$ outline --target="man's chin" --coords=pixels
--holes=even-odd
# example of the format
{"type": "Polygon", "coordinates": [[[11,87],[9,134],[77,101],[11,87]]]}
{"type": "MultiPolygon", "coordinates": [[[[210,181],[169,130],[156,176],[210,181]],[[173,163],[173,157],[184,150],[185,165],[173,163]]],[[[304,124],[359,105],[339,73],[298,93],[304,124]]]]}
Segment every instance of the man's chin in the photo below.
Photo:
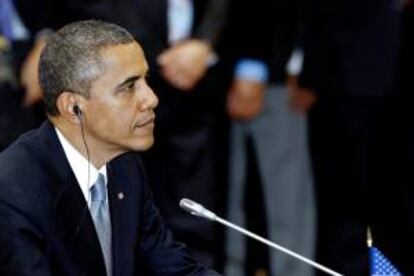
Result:
{"type": "Polygon", "coordinates": [[[152,137],[153,138],[149,138],[145,141],[143,141],[138,144],[133,145],[133,148],[132,146],[131,150],[136,151],[145,151],[149,149],[153,146],[154,142],[154,138],[152,137]]]}

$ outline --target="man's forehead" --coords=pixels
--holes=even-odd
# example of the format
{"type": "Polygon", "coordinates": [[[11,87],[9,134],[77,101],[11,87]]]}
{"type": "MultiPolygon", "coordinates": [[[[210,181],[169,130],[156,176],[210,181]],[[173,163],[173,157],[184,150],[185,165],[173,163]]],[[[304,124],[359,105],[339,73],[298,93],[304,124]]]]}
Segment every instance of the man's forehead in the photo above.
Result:
{"type": "Polygon", "coordinates": [[[127,44],[122,44],[110,45],[100,50],[101,60],[100,64],[102,70],[100,75],[91,86],[105,86],[108,88],[114,88],[128,79],[134,77],[146,76],[149,67],[142,50],[138,43],[129,43],[127,44]]]}
{"type": "Polygon", "coordinates": [[[100,52],[105,55],[110,54],[114,52],[127,50],[132,52],[133,51],[134,51],[142,55],[143,55],[143,50],[141,46],[135,41],[129,43],[111,44],[105,46],[100,49],[100,52]]]}
{"type": "Polygon", "coordinates": [[[123,44],[110,45],[101,49],[100,53],[104,63],[110,64],[113,63],[128,63],[132,61],[139,64],[143,66],[147,64],[144,53],[142,49],[138,43],[134,42],[133,43],[123,44]]]}

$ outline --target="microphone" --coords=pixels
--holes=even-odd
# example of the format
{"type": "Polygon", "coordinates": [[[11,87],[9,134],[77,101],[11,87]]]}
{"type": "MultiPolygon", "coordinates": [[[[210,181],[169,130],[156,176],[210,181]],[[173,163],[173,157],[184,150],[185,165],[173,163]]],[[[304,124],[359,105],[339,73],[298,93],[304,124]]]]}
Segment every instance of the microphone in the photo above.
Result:
{"type": "Polygon", "coordinates": [[[329,268],[311,260],[282,246],[275,243],[269,240],[255,234],[226,220],[221,218],[200,204],[193,201],[189,199],[184,198],[179,201],[179,206],[184,210],[195,216],[207,219],[211,221],[214,221],[233,229],[243,234],[261,242],[273,248],[291,256],[316,268],[327,273],[328,274],[334,276],[343,276],[343,275],[329,268]]]}
{"type": "Polygon", "coordinates": [[[207,219],[211,221],[215,221],[217,219],[217,215],[214,213],[205,208],[202,205],[195,202],[191,200],[185,198],[181,200],[179,204],[181,208],[193,215],[196,216],[207,219]]]}

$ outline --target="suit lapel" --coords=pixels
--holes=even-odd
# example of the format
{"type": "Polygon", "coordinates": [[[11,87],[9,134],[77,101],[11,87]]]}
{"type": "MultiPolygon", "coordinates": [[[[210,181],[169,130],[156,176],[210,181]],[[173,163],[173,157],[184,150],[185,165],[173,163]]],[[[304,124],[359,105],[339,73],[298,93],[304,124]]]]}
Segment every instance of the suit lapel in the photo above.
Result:
{"type": "Polygon", "coordinates": [[[57,229],[61,232],[66,244],[71,251],[72,255],[81,270],[88,275],[105,275],[105,269],[102,252],[88,207],[81,190],[67,160],[52,124],[47,122],[41,126],[39,137],[39,155],[39,161],[43,163],[48,173],[49,187],[52,197],[52,204],[57,221],[57,229]]]}
{"type": "Polygon", "coordinates": [[[134,244],[136,242],[137,232],[136,223],[138,215],[137,208],[137,199],[136,192],[132,191],[131,181],[138,181],[133,179],[133,173],[131,176],[131,171],[136,170],[136,168],[127,167],[116,161],[114,162],[110,162],[107,167],[108,171],[108,191],[111,217],[112,231],[112,242],[114,269],[114,275],[123,275],[130,274],[124,269],[130,269],[134,267],[135,262],[134,258],[135,254],[133,251],[135,247],[134,244]]]}
{"type": "Polygon", "coordinates": [[[122,213],[121,211],[123,198],[119,200],[117,194],[122,194],[123,196],[123,191],[119,189],[118,184],[114,179],[114,174],[112,169],[109,165],[107,168],[108,172],[108,196],[110,207],[111,220],[112,232],[112,247],[113,259],[114,275],[121,275],[123,274],[121,270],[122,266],[120,263],[122,261],[121,240],[122,235],[119,222],[121,218],[120,216],[122,213]]]}

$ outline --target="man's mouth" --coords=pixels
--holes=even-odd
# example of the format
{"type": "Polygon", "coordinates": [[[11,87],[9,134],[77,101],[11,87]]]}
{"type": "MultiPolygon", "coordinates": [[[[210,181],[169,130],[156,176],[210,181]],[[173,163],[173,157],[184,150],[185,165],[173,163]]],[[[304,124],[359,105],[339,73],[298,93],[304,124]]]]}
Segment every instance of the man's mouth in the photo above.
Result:
{"type": "Polygon", "coordinates": [[[152,115],[148,117],[142,120],[141,120],[135,124],[135,127],[139,127],[138,128],[146,126],[150,124],[153,124],[155,119],[155,115],[152,115]]]}

